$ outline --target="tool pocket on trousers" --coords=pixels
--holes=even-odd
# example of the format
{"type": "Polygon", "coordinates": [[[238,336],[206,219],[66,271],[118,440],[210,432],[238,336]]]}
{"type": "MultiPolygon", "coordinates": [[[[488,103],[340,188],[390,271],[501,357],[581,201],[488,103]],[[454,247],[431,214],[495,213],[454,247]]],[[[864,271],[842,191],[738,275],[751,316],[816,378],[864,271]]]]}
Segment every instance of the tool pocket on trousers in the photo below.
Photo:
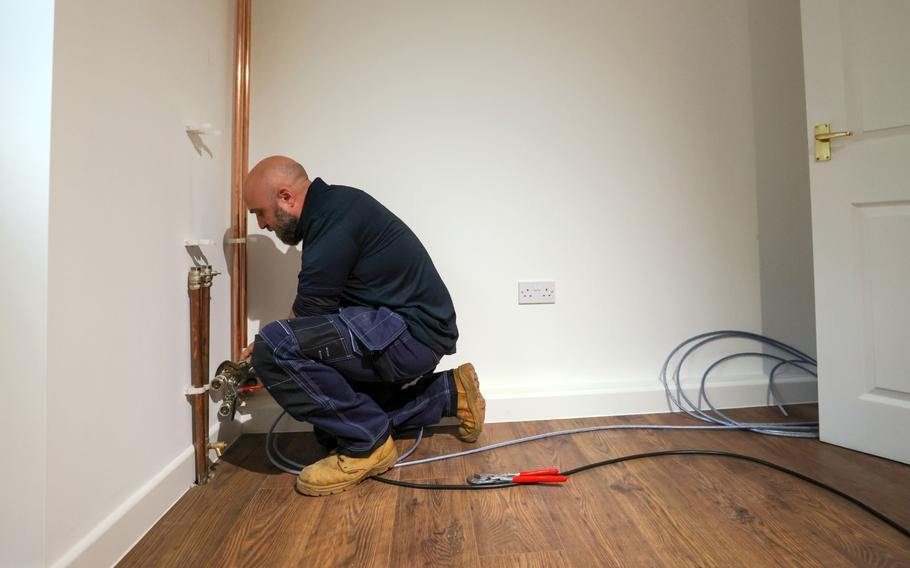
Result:
{"type": "Polygon", "coordinates": [[[364,356],[375,370],[380,379],[385,382],[394,382],[398,379],[396,371],[387,358],[385,352],[389,346],[404,333],[407,328],[405,321],[401,316],[384,307],[376,309],[365,307],[349,307],[341,310],[340,317],[357,339],[368,351],[364,356]]]}
{"type": "Polygon", "coordinates": [[[344,342],[340,331],[331,319],[321,316],[313,316],[288,320],[288,324],[295,336],[302,355],[312,360],[327,363],[352,357],[351,352],[344,342]]]}
{"type": "Polygon", "coordinates": [[[371,352],[379,352],[385,349],[388,345],[402,334],[406,328],[405,320],[399,315],[384,307],[376,309],[358,306],[345,308],[341,310],[340,316],[360,342],[371,352]]]}

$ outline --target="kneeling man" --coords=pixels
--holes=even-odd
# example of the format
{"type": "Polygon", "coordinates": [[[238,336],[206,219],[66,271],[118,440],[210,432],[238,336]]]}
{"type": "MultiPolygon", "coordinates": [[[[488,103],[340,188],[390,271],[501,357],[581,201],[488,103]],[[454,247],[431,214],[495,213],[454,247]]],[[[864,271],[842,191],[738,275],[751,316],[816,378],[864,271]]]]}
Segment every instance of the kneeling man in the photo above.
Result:
{"type": "Polygon", "coordinates": [[[398,455],[391,436],[399,429],[437,424],[443,416],[456,416],[459,421],[458,438],[469,443],[476,441],[483,427],[485,404],[473,366],[469,362],[453,370],[435,371],[441,356],[454,353],[458,334],[453,302],[426,249],[408,226],[366,192],[350,187],[329,185],[319,178],[310,180],[303,166],[288,157],[274,156],[257,163],[244,182],[243,195],[246,206],[256,216],[260,227],[274,232],[283,243],[303,246],[296,296],[289,318],[266,324],[245,351],[270,394],[293,418],[311,423],[320,442],[336,450],[327,457],[301,470],[296,483],[298,492],[319,496],[340,492],[393,466],[398,455]]]}

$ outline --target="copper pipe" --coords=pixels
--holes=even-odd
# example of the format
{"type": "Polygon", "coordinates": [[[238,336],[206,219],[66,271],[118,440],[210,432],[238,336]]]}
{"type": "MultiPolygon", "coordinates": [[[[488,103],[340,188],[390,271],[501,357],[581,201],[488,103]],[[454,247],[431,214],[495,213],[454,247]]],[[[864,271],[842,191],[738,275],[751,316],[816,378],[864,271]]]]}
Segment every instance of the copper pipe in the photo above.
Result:
{"type": "MultiPolygon", "coordinates": [[[[206,386],[209,382],[210,324],[211,302],[211,292],[212,280],[216,272],[213,271],[211,266],[204,266],[202,272],[202,280],[200,292],[200,312],[201,316],[200,329],[201,344],[200,355],[200,370],[202,381],[201,386],[206,386]]],[[[206,406],[206,413],[207,415],[208,406],[206,406]]]]}
{"type": "Polygon", "coordinates": [[[247,260],[246,255],[247,217],[242,198],[242,186],[243,180],[248,171],[249,151],[250,40],[251,30],[251,0],[237,0],[236,8],[235,43],[235,70],[233,120],[232,163],[231,230],[232,261],[231,274],[231,347],[232,359],[238,360],[247,340],[247,260]]]}
{"type": "MultiPolygon", "coordinates": [[[[198,267],[194,267],[189,270],[188,281],[188,289],[190,301],[191,355],[191,383],[194,388],[198,389],[203,387],[204,382],[203,341],[202,328],[203,324],[202,291],[202,270],[198,267]]],[[[190,394],[192,398],[192,419],[193,441],[195,453],[195,462],[196,481],[200,486],[208,481],[208,463],[207,458],[208,442],[207,438],[208,416],[208,404],[206,392],[190,394]]]]}
{"type": "MultiPolygon", "coordinates": [[[[204,266],[202,272],[202,280],[200,292],[200,312],[201,316],[200,331],[200,360],[201,387],[207,386],[209,382],[210,318],[211,300],[211,287],[214,273],[211,266],[204,266]]],[[[201,447],[204,448],[202,459],[204,467],[202,481],[200,481],[197,473],[197,483],[201,485],[206,483],[210,477],[210,466],[207,453],[210,448],[209,433],[209,396],[207,391],[197,395],[197,402],[201,416],[200,422],[203,429],[201,447]]],[[[201,459],[197,455],[197,460],[201,459]]]]}
{"type": "Polygon", "coordinates": [[[188,290],[190,298],[191,348],[191,383],[194,391],[189,395],[193,397],[192,405],[193,442],[195,453],[196,482],[199,486],[208,482],[210,475],[210,467],[208,459],[208,450],[215,449],[220,454],[220,450],[224,447],[223,443],[211,444],[208,436],[209,414],[208,394],[206,387],[209,382],[209,376],[211,289],[213,278],[219,273],[210,266],[197,266],[190,269],[188,277],[188,290]]]}

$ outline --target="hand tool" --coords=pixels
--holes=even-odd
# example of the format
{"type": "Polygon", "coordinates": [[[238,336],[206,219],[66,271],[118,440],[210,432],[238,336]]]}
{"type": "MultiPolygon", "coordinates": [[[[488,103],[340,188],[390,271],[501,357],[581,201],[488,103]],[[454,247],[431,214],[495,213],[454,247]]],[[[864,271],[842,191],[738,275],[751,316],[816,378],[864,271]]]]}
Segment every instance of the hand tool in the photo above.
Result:
{"type": "Polygon", "coordinates": [[[525,471],[509,473],[481,473],[475,474],[468,478],[468,483],[472,485],[485,485],[501,483],[559,483],[567,481],[568,477],[559,475],[559,469],[546,469],[542,470],[525,471]]]}

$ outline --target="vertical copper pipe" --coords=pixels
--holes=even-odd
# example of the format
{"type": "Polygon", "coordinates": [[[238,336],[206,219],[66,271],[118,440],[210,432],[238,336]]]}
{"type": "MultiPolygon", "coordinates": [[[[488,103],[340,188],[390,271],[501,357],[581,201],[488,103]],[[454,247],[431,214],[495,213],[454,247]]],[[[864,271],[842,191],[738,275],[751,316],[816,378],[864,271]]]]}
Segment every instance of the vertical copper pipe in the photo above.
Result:
{"type": "MultiPolygon", "coordinates": [[[[200,388],[204,385],[203,347],[202,326],[203,319],[202,298],[202,273],[199,267],[190,268],[188,279],[188,289],[190,300],[191,356],[191,382],[193,387],[200,388]]],[[[205,393],[197,393],[192,395],[192,408],[193,442],[195,453],[195,460],[196,482],[201,485],[208,481],[207,445],[207,416],[208,404],[205,393]]]]}
{"type": "MultiPolygon", "coordinates": [[[[209,361],[210,339],[209,333],[210,329],[211,289],[214,273],[211,266],[205,266],[202,271],[202,280],[200,292],[200,340],[201,344],[200,359],[201,387],[209,384],[209,361]]],[[[203,455],[201,459],[204,468],[202,481],[197,481],[200,485],[205,483],[209,480],[210,468],[208,458],[208,453],[210,448],[209,431],[209,397],[207,391],[197,395],[199,407],[200,423],[202,430],[202,439],[203,455]]]]}
{"type": "Polygon", "coordinates": [[[249,124],[249,101],[250,87],[249,78],[250,64],[251,0],[237,0],[236,9],[236,36],[232,155],[231,241],[232,250],[231,307],[231,351],[233,360],[238,360],[247,340],[247,260],[246,255],[247,217],[242,198],[242,182],[248,170],[249,124]]]}
{"type": "Polygon", "coordinates": [[[209,383],[210,322],[211,302],[211,290],[213,274],[211,266],[205,266],[203,270],[202,286],[200,290],[200,340],[201,344],[200,355],[201,362],[200,367],[202,382],[201,387],[209,383]]]}

